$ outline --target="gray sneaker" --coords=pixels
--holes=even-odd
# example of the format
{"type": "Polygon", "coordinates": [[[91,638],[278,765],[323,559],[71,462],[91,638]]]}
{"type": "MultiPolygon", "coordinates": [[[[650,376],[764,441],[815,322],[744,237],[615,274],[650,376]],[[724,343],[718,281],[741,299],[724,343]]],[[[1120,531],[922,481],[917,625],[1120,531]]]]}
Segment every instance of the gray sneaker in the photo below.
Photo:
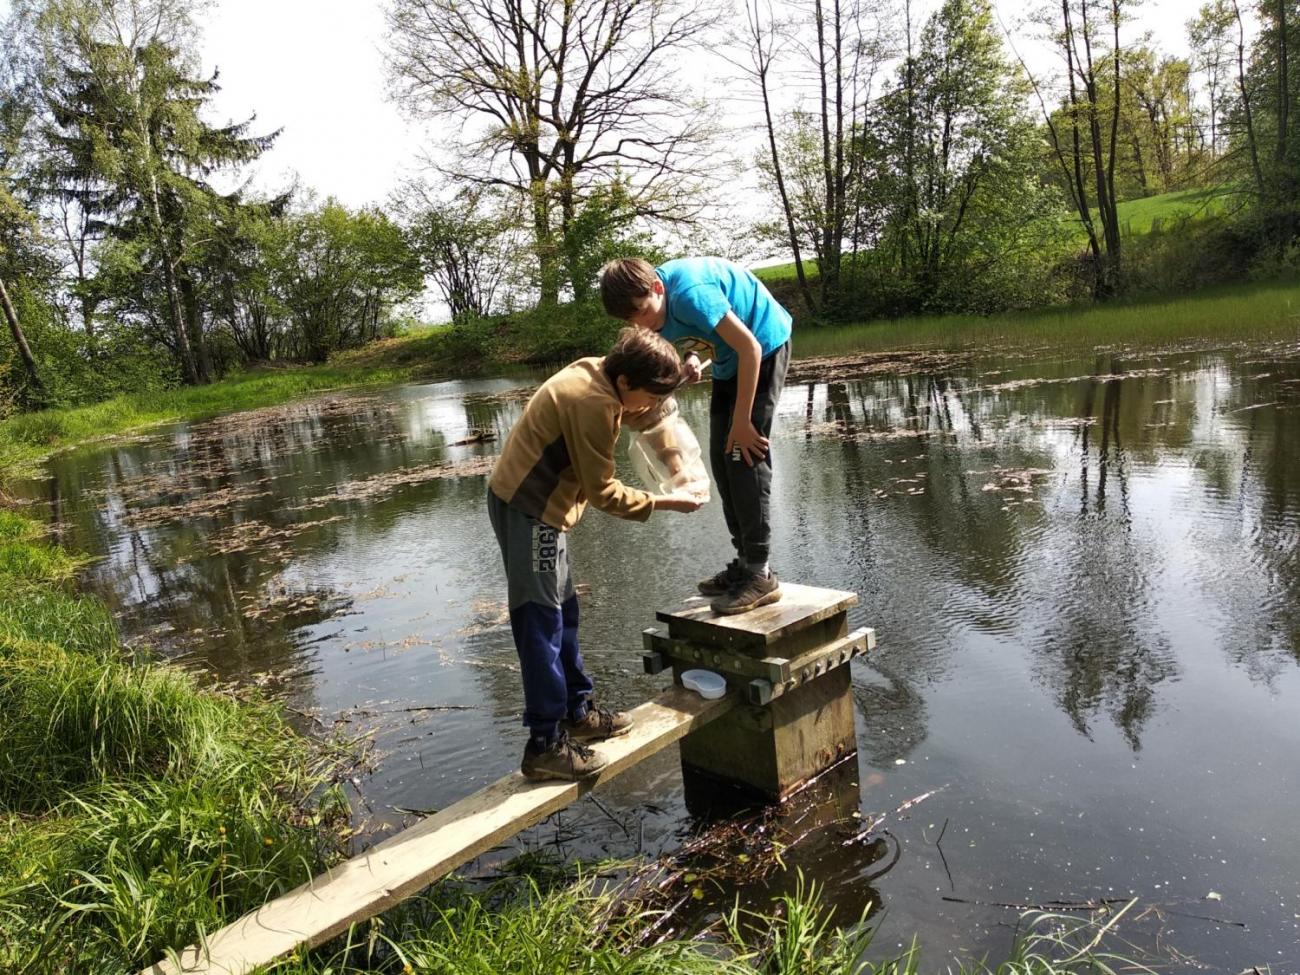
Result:
{"type": "Polygon", "coordinates": [[[723,596],[744,579],[745,570],[739,559],[733,559],[725,568],[713,576],[699,582],[697,586],[699,592],[706,596],[723,596]]]}
{"type": "Polygon", "coordinates": [[[747,572],[744,578],[725,595],[711,602],[711,609],[716,613],[723,615],[734,615],[746,612],[777,601],[782,597],[779,582],[775,573],[771,572],[766,576],[760,576],[752,572],[747,572]]]}
{"type": "Polygon", "coordinates": [[[543,749],[536,747],[530,738],[526,747],[521,766],[522,775],[531,780],[553,780],[576,781],[596,776],[608,763],[606,759],[598,755],[592,750],[562,734],[549,748],[543,749]]]}
{"type": "Polygon", "coordinates": [[[625,712],[615,712],[593,704],[589,704],[584,719],[580,721],[573,721],[567,718],[561,723],[561,727],[571,740],[578,742],[600,741],[625,735],[630,731],[634,723],[633,719],[625,712]]]}

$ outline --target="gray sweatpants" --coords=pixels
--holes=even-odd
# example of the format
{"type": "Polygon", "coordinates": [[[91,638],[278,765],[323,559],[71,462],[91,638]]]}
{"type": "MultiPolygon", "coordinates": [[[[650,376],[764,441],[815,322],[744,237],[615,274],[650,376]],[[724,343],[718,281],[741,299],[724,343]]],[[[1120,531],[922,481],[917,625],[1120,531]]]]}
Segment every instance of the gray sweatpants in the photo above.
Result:
{"type": "MultiPolygon", "coordinates": [[[[727,453],[725,447],[733,416],[738,388],[738,378],[713,381],[710,409],[710,458],[717,489],[722,501],[725,520],[738,556],[746,562],[759,563],[768,561],[770,544],[770,501],[772,470],[771,450],[751,467],[743,457],[727,453]]],[[[789,340],[761,362],[751,417],[751,421],[763,436],[770,438],[776,407],[784,387],[791,347],[789,340]]]]}
{"type": "Polygon", "coordinates": [[[561,719],[582,720],[594,686],[584,667],[578,640],[579,608],[570,571],[567,534],[545,524],[501,500],[490,488],[487,493],[488,512],[502,555],[507,581],[510,622],[520,664],[525,706],[523,720],[540,745],[555,740],[561,719]]]}

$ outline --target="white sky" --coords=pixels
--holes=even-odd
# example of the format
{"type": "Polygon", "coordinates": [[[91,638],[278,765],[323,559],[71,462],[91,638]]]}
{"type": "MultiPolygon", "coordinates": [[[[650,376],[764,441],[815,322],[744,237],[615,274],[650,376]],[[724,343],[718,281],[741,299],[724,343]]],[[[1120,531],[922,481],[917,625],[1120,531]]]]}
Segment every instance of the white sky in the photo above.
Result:
{"type": "MultiPolygon", "coordinates": [[[[353,207],[382,202],[405,174],[414,174],[419,151],[456,137],[456,133],[431,131],[403,117],[398,108],[386,100],[382,48],[384,28],[381,0],[216,0],[203,20],[202,55],[205,69],[219,68],[223,89],[215,105],[214,122],[257,115],[257,132],[284,128],[277,144],[258,162],[256,184],[269,190],[284,187],[297,175],[301,184],[353,207]]],[[[1149,29],[1161,50],[1186,54],[1185,22],[1194,15],[1203,0],[1145,0],[1137,22],[1128,28],[1128,37],[1149,29]]],[[[685,72],[695,79],[711,78],[714,97],[731,86],[746,102],[751,94],[743,84],[726,85],[720,80],[727,67],[703,56],[685,72]]],[[[1029,4],[1014,0],[996,0],[1002,22],[1013,32],[1029,4]]],[[[1017,37],[1017,46],[1033,67],[1046,64],[1044,52],[1027,35],[1017,37]]],[[[918,0],[920,22],[936,0],[918,0]]]]}

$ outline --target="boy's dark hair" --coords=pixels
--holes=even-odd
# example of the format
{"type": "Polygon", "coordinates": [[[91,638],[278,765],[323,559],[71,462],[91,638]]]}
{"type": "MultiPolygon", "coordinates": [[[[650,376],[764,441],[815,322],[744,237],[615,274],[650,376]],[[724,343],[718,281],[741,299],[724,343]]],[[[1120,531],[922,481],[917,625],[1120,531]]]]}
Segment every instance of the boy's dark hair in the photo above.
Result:
{"type": "Polygon", "coordinates": [[[602,303],[608,315],[626,321],[637,309],[636,301],[651,293],[657,276],[653,265],[641,258],[614,259],[603,265],[600,275],[600,284],[602,303]]]}
{"type": "Polygon", "coordinates": [[[629,327],[621,330],[613,346],[604,359],[604,370],[611,383],[616,384],[618,376],[626,376],[629,388],[646,390],[657,395],[666,395],[677,389],[685,379],[678,353],[672,345],[655,332],[643,328],[629,327]]]}

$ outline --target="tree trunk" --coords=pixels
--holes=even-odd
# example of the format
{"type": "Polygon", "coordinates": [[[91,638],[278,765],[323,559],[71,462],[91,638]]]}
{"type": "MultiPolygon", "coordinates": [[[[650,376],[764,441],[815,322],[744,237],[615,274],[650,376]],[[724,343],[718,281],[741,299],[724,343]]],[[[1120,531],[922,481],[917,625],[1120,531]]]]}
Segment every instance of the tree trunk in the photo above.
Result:
{"type": "Polygon", "coordinates": [[[539,306],[555,307],[558,303],[560,277],[554,237],[550,223],[550,207],[548,197],[548,188],[545,182],[538,178],[531,183],[531,198],[535,248],[539,273],[539,306]]]}
{"type": "Polygon", "coordinates": [[[1288,0],[1277,0],[1278,20],[1277,61],[1277,101],[1277,135],[1276,158],[1279,164],[1283,163],[1287,154],[1289,117],[1289,44],[1287,10],[1288,0]]]}
{"type": "Polygon", "coordinates": [[[20,322],[4,282],[0,278],[0,303],[12,337],[33,388],[42,398],[46,391],[39,375],[36,362],[22,330],[20,322]]]}
{"type": "Polygon", "coordinates": [[[181,360],[183,378],[187,385],[198,385],[199,377],[178,291],[173,260],[162,217],[156,177],[150,174],[150,203],[154,234],[163,271],[168,301],[170,322],[177,353],[181,360]]]}
{"type": "Polygon", "coordinates": [[[1238,49],[1238,83],[1246,129],[1247,145],[1258,192],[1262,197],[1265,192],[1265,184],[1259,159],[1258,146],[1246,73],[1245,56],[1244,24],[1240,12],[1238,0],[1233,0],[1233,9],[1239,30],[1238,49]]]}
{"type": "Polygon", "coordinates": [[[837,303],[838,273],[837,244],[834,225],[835,174],[833,169],[830,127],[830,109],[827,70],[827,60],[824,12],[820,0],[815,0],[814,11],[818,49],[817,63],[820,88],[820,112],[824,193],[820,228],[821,246],[820,288],[823,310],[837,303]]]}
{"type": "Polygon", "coordinates": [[[809,311],[816,315],[817,305],[813,298],[803,263],[791,204],[781,168],[767,81],[767,76],[770,65],[762,49],[762,35],[756,11],[752,20],[755,37],[757,72],[765,115],[765,120],[774,176],[781,201],[789,240],[794,260],[799,290],[809,311]]]}
{"type": "Polygon", "coordinates": [[[203,335],[202,312],[192,282],[186,274],[178,275],[178,288],[181,296],[186,326],[195,364],[197,378],[200,384],[210,383],[213,377],[209,351],[203,335]]]}

